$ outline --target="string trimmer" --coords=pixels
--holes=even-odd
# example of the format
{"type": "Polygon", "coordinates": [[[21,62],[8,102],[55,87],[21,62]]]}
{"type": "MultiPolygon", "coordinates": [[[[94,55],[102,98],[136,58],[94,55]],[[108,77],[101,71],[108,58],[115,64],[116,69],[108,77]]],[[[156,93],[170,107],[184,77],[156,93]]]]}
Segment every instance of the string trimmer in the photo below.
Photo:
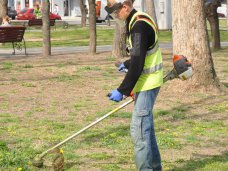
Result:
{"type": "MultiPolygon", "coordinates": [[[[118,107],[114,109],[95,121],[91,123],[85,127],[67,138],[54,146],[45,151],[41,154],[38,155],[33,159],[32,164],[37,167],[42,167],[43,165],[43,158],[50,152],[64,144],[73,138],[77,136],[88,129],[100,122],[112,114],[118,111],[134,101],[134,99],[130,99],[130,100],[124,103],[118,107]]],[[[187,58],[182,55],[175,55],[173,59],[174,68],[163,78],[163,81],[166,82],[169,80],[176,79],[174,78],[179,78],[183,80],[189,79],[192,75],[192,69],[191,64],[187,59],[187,58]]],[[[63,155],[60,151],[59,154],[59,158],[63,158],[63,155]]],[[[59,165],[63,166],[63,164],[61,162],[59,165]]],[[[114,65],[118,66],[118,62],[114,65]]]]}

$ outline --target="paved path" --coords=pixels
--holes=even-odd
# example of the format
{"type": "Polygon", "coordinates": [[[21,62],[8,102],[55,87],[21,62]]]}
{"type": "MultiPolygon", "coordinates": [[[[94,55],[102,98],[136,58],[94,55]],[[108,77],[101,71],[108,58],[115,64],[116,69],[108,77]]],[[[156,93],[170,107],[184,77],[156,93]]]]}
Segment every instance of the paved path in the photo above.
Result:
{"type": "MultiPolygon", "coordinates": [[[[89,48],[88,46],[77,46],[73,47],[52,47],[52,54],[69,54],[81,52],[88,52],[89,48]]],[[[12,57],[12,48],[6,49],[0,48],[0,57],[12,57]]],[[[27,53],[30,55],[28,56],[33,55],[42,54],[42,48],[27,48],[27,53]]],[[[103,46],[97,46],[97,52],[104,52],[111,51],[112,47],[111,45],[105,45],[103,46]]],[[[171,49],[172,47],[172,43],[161,43],[159,44],[162,49],[171,49]]],[[[24,49],[21,51],[16,51],[16,57],[17,55],[19,56],[23,55],[24,57],[24,49]]],[[[228,46],[228,42],[221,42],[221,45],[224,46],[228,46]]]]}

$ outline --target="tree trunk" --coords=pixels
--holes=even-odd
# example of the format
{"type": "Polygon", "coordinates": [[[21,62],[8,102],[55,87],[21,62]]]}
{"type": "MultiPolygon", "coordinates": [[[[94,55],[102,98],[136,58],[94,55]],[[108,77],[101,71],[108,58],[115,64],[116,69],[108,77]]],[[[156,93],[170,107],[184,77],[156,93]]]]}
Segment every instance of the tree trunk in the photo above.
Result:
{"type": "Polygon", "coordinates": [[[43,27],[42,25],[43,37],[43,56],[46,57],[50,56],[51,54],[51,49],[50,32],[50,21],[49,17],[50,11],[50,4],[49,0],[43,0],[42,3],[42,21],[43,27]]]}
{"type": "Polygon", "coordinates": [[[202,0],[183,1],[177,0],[172,0],[172,5],[173,27],[173,54],[179,54],[187,56],[193,65],[194,71],[194,75],[190,80],[186,81],[173,81],[172,86],[176,85],[179,90],[180,86],[185,92],[191,89],[199,89],[203,91],[213,90],[217,92],[217,91],[221,90],[219,81],[215,71],[209,45],[208,36],[206,29],[206,22],[204,10],[204,1],[202,0]]]}
{"type": "Polygon", "coordinates": [[[218,18],[210,17],[209,16],[208,20],[210,24],[211,29],[212,43],[212,49],[215,50],[221,49],[220,36],[219,26],[219,22],[218,18]]]}
{"type": "Polygon", "coordinates": [[[81,27],[86,27],[86,19],[88,12],[88,10],[85,4],[84,5],[84,0],[80,0],[80,4],[81,16],[81,27]]]}
{"type": "Polygon", "coordinates": [[[215,50],[221,49],[220,38],[219,22],[217,10],[218,6],[221,6],[220,1],[213,1],[213,3],[206,4],[205,7],[206,18],[207,18],[210,24],[212,40],[212,49],[215,50]]]}
{"type": "Polygon", "coordinates": [[[7,6],[8,0],[0,0],[0,26],[2,22],[2,16],[3,18],[6,14],[7,16],[7,6]]]}
{"type": "Polygon", "coordinates": [[[145,8],[146,6],[145,11],[145,12],[151,16],[158,27],[156,13],[155,9],[154,0],[145,0],[144,3],[145,8]]]}
{"type": "Polygon", "coordinates": [[[96,52],[96,11],[95,0],[89,0],[89,20],[90,36],[90,45],[89,50],[90,54],[95,54],[96,52]]]}
{"type": "Polygon", "coordinates": [[[114,42],[113,40],[112,51],[112,56],[118,58],[126,56],[126,27],[121,27],[116,23],[115,29],[114,42]]]}

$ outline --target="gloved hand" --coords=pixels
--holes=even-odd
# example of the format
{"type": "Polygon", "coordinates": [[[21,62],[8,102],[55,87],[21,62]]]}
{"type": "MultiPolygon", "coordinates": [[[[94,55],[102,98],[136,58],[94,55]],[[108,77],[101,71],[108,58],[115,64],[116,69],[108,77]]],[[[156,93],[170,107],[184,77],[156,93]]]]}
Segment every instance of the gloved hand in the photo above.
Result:
{"type": "Polygon", "coordinates": [[[123,94],[122,94],[117,90],[113,90],[111,93],[111,97],[110,95],[109,100],[112,100],[118,102],[122,100],[123,98],[123,94]]]}
{"type": "Polygon", "coordinates": [[[121,72],[125,72],[126,74],[127,71],[127,69],[124,64],[125,63],[121,63],[118,68],[119,71],[121,72]]]}

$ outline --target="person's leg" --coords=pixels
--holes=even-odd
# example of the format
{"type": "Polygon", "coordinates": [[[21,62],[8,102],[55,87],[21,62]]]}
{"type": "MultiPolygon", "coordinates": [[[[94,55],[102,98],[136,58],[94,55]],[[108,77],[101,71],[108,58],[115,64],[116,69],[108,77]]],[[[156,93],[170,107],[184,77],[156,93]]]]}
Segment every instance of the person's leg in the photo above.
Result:
{"type": "Polygon", "coordinates": [[[137,168],[141,171],[161,171],[161,163],[160,154],[158,148],[154,131],[154,127],[152,111],[153,106],[157,95],[159,91],[159,87],[155,89],[138,93],[136,93],[135,101],[135,105],[132,117],[131,130],[131,136],[134,143],[135,155],[135,159],[137,168]]]}

